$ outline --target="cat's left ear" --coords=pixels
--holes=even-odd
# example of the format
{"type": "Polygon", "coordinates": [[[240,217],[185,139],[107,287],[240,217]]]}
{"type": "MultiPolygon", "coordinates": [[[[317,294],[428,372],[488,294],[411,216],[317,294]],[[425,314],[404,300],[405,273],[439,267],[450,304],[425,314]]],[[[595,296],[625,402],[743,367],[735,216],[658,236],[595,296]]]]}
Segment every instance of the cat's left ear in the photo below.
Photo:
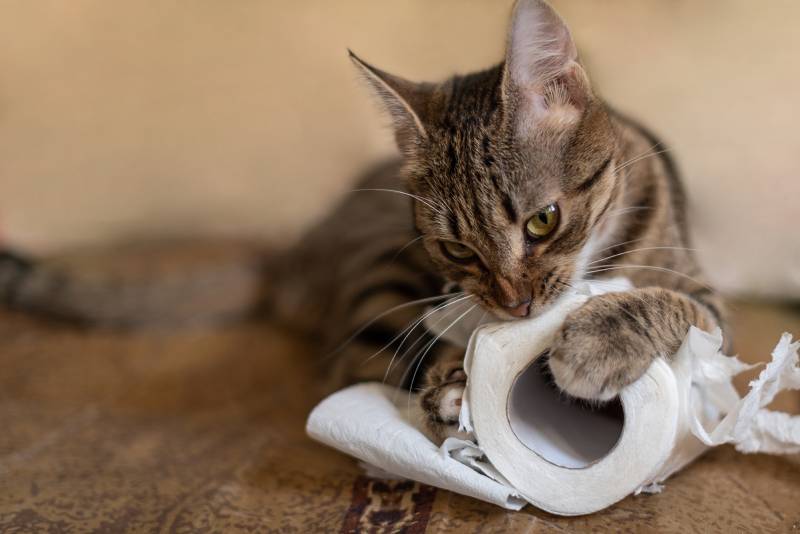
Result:
{"type": "Polygon", "coordinates": [[[432,93],[432,88],[430,84],[415,83],[381,70],[369,64],[358,57],[352,51],[348,50],[350,58],[360,71],[375,93],[381,100],[392,119],[397,143],[401,151],[408,155],[412,153],[419,141],[427,137],[424,121],[432,93]]]}
{"type": "Polygon", "coordinates": [[[519,116],[519,127],[526,133],[533,129],[566,127],[578,120],[591,96],[588,78],[578,61],[577,49],[566,25],[556,12],[543,0],[517,0],[514,6],[508,37],[504,79],[504,93],[515,100],[519,116]]]}

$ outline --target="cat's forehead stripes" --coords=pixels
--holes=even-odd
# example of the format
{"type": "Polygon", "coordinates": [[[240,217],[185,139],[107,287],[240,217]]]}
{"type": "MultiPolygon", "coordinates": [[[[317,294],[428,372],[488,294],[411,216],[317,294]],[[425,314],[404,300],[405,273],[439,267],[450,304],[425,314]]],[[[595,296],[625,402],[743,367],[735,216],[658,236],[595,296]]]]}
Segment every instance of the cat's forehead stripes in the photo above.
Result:
{"type": "MultiPolygon", "coordinates": [[[[418,170],[408,181],[414,192],[449,207],[447,213],[439,216],[428,227],[431,238],[458,241],[473,247],[497,268],[510,269],[525,261],[529,254],[525,245],[525,222],[538,211],[561,198],[584,197],[605,201],[603,179],[612,165],[613,143],[605,131],[608,123],[589,109],[571,133],[544,131],[521,139],[515,121],[515,104],[503,91],[503,64],[490,69],[465,76],[458,76],[441,85],[439,92],[426,111],[426,136],[413,156],[418,170]]],[[[557,237],[538,249],[543,252],[574,253],[584,243],[596,219],[592,216],[597,210],[587,205],[563,220],[557,237]]]]}
{"type": "Polygon", "coordinates": [[[518,223],[520,207],[507,177],[499,166],[505,156],[497,150],[505,144],[503,126],[498,112],[500,108],[498,90],[501,70],[495,69],[452,80],[448,85],[449,92],[442,118],[431,130],[424,156],[427,171],[415,185],[451,208],[452,214],[447,222],[451,235],[460,240],[477,241],[476,245],[490,245],[495,238],[502,235],[508,225],[518,223]]]}

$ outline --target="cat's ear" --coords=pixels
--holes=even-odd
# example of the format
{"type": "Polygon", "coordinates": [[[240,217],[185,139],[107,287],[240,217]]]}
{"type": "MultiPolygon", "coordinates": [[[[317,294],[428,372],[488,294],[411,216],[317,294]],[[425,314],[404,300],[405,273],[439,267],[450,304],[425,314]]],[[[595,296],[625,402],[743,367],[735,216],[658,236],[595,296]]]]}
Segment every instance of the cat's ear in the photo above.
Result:
{"type": "Polygon", "coordinates": [[[587,76],[578,62],[577,48],[565,23],[549,5],[541,0],[517,0],[514,6],[508,37],[504,78],[504,91],[517,101],[521,129],[548,126],[566,126],[579,118],[591,94],[587,76]]]}
{"type": "Polygon", "coordinates": [[[351,59],[375,93],[379,97],[392,119],[398,146],[406,154],[413,152],[413,148],[419,141],[427,136],[424,120],[431,94],[431,85],[416,83],[388,73],[369,64],[358,57],[352,51],[347,50],[351,59]]]}

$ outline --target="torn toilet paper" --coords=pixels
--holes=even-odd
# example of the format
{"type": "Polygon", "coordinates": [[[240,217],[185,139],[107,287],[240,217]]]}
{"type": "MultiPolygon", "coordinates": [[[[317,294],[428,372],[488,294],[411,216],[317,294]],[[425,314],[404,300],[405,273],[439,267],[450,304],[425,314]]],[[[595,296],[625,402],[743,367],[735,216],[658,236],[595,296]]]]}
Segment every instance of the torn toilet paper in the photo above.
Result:
{"type": "Polygon", "coordinates": [[[444,332],[450,342],[463,343],[468,336],[465,365],[469,382],[462,401],[461,424],[472,440],[449,438],[438,448],[420,431],[419,414],[409,411],[408,393],[378,384],[359,384],[336,393],[321,402],[308,417],[307,431],[311,437],[393,474],[464,494],[516,511],[527,503],[560,515],[586,514],[606,507],[634,492],[659,490],[661,482],[712,446],[732,442],[741,452],[800,453],[800,418],[765,409],[779,390],[800,389],[799,344],[785,333],[772,354],[772,358],[744,398],[740,398],[731,384],[731,377],[751,367],[721,353],[721,332],[711,334],[692,328],[672,360],[656,359],[643,377],[623,391],[616,410],[597,411],[564,399],[539,373],[538,356],[545,352],[567,314],[595,295],[631,287],[624,281],[583,285],[563,296],[549,311],[531,320],[480,325],[478,320],[458,331],[444,332]]]}

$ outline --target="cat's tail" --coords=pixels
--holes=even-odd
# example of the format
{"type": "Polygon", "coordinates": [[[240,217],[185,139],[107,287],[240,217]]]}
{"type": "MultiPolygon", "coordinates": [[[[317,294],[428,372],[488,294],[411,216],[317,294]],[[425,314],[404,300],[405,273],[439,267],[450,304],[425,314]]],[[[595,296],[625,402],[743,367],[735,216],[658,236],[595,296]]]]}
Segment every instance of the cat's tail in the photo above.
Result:
{"type": "Polygon", "coordinates": [[[33,268],[33,262],[28,258],[9,250],[0,250],[0,304],[8,306],[11,306],[15,300],[15,295],[17,290],[33,268]]]}
{"type": "Polygon", "coordinates": [[[263,249],[251,244],[237,243],[159,242],[106,248],[98,251],[87,250],[64,257],[38,259],[10,250],[0,250],[0,306],[83,324],[125,327],[220,321],[254,314],[262,310],[268,300],[268,268],[270,255],[263,249]]]}

